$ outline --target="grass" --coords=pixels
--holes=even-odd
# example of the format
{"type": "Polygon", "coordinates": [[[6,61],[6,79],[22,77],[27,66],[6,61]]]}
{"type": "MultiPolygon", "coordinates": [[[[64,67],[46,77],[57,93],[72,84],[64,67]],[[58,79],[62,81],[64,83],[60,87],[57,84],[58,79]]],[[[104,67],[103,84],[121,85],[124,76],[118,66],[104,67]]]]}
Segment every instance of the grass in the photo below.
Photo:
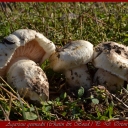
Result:
{"type": "MultiPolygon", "coordinates": [[[[44,35],[55,43],[55,45],[59,47],[64,45],[70,40],[75,40],[82,39],[87,40],[96,45],[101,42],[106,41],[113,41],[127,45],[128,45],[128,7],[128,3],[119,2],[117,3],[100,3],[88,2],[90,3],[82,2],[72,2],[58,3],[54,2],[48,3],[44,2],[40,3],[29,3],[26,2],[22,3],[16,3],[16,8],[12,6],[13,12],[8,7],[6,12],[2,11],[0,13],[0,36],[2,40],[6,36],[18,29],[25,28],[33,29],[43,33],[44,35]]],[[[118,95],[109,93],[102,87],[94,87],[86,93],[86,91],[82,88],[75,90],[69,91],[64,78],[63,74],[53,72],[52,70],[48,68],[48,60],[42,66],[48,78],[50,85],[50,99],[48,102],[44,102],[39,106],[34,105],[22,99],[15,90],[14,90],[1,78],[2,82],[0,85],[0,119],[3,120],[108,120],[127,119],[128,114],[128,110],[127,101],[128,93],[127,89],[123,88],[118,92],[118,95]]]]}

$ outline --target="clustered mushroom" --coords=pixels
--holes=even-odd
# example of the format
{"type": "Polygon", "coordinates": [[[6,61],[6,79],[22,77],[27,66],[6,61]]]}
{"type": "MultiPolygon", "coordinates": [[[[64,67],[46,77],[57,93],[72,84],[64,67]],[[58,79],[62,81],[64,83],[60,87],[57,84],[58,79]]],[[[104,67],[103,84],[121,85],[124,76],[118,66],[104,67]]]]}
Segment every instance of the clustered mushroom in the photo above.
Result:
{"type": "Polygon", "coordinates": [[[31,100],[36,101],[47,100],[49,97],[49,84],[46,76],[43,70],[37,65],[41,65],[45,60],[49,58],[51,54],[55,52],[55,46],[53,42],[52,42],[48,39],[42,34],[33,30],[27,29],[19,29],[8,36],[4,38],[0,44],[0,74],[3,78],[7,78],[7,82],[14,88],[18,89],[19,94],[31,100]]]}
{"type": "Polygon", "coordinates": [[[128,73],[128,47],[124,46],[124,45],[113,42],[103,42],[105,43],[101,43],[95,47],[94,51],[94,55],[93,62],[94,66],[98,68],[101,68],[119,77],[127,81],[128,81],[128,75],[127,77],[128,73]]]}
{"type": "Polygon", "coordinates": [[[119,44],[115,42],[104,42],[99,44],[94,48],[94,52],[93,63],[96,68],[99,68],[99,71],[95,74],[94,81],[95,81],[97,77],[99,81],[99,84],[107,85],[108,83],[109,87],[109,90],[113,90],[114,87],[115,89],[115,90],[122,87],[124,85],[124,81],[127,81],[128,83],[128,47],[124,46],[126,45],[119,44]],[[103,82],[104,80],[104,84],[103,82]]]}
{"type": "Polygon", "coordinates": [[[73,88],[83,86],[87,90],[92,86],[92,82],[99,85],[107,86],[108,90],[113,91],[122,87],[124,83],[124,81],[128,81],[128,47],[122,45],[115,42],[106,42],[98,44],[95,48],[89,41],[81,40],[71,41],[62,47],[63,48],[56,49],[54,43],[48,39],[42,34],[33,30],[27,29],[19,29],[8,36],[4,38],[0,44],[0,76],[7,79],[7,81],[12,87],[17,89],[20,94],[21,95],[34,101],[49,100],[49,85],[48,80],[46,75],[40,66],[46,59],[49,59],[50,67],[56,72],[60,72],[64,74],[68,85],[73,88]],[[91,77],[87,65],[90,61],[98,69],[95,74],[93,79],[91,77]]]}
{"type": "Polygon", "coordinates": [[[86,89],[90,88],[91,84],[91,80],[92,81],[86,65],[88,62],[92,60],[93,56],[93,46],[90,42],[82,40],[75,40],[77,41],[72,41],[66,44],[66,45],[59,49],[57,49],[57,51],[51,55],[49,59],[50,61],[50,66],[54,71],[61,72],[65,75],[66,81],[67,82],[69,86],[73,87],[77,86],[78,87],[82,86],[86,89]]]}

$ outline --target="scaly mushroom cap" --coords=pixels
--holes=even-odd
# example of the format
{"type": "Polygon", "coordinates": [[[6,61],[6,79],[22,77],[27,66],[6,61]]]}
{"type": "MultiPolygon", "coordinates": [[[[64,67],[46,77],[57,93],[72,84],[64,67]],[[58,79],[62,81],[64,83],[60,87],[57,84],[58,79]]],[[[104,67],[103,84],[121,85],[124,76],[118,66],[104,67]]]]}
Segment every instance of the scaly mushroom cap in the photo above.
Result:
{"type": "Polygon", "coordinates": [[[93,63],[95,67],[103,69],[123,79],[124,80],[128,81],[128,47],[125,46],[114,42],[104,42],[106,43],[101,43],[94,48],[94,54],[93,63]]]}
{"type": "Polygon", "coordinates": [[[0,44],[0,76],[5,77],[6,72],[9,66],[13,63],[14,63],[15,59],[19,57],[25,57],[30,59],[36,62],[36,63],[40,63],[40,65],[44,61],[49,58],[51,54],[55,52],[55,46],[53,42],[52,42],[44,36],[44,35],[33,30],[27,29],[19,29],[8,36],[4,38],[0,44]]]}
{"type": "Polygon", "coordinates": [[[86,65],[81,65],[81,66],[74,68],[70,70],[66,70],[64,73],[66,78],[66,82],[67,82],[69,86],[74,87],[78,87],[82,86],[86,89],[89,89],[91,87],[92,81],[92,80],[87,67],[86,65]]]}
{"type": "Polygon", "coordinates": [[[16,62],[15,63],[11,65],[10,69],[8,70],[7,77],[7,81],[12,87],[17,89],[20,95],[24,97],[34,101],[39,101],[44,100],[42,101],[48,100],[49,96],[49,84],[46,76],[43,70],[33,61],[26,58],[18,58],[16,62]]]}
{"type": "Polygon", "coordinates": [[[82,40],[75,40],[77,41],[72,41],[69,43],[68,43],[63,47],[59,49],[54,53],[50,56],[49,61],[50,59],[50,67],[55,71],[59,71],[63,72],[62,71],[74,68],[87,63],[92,59],[93,55],[93,46],[90,42],[82,40]]]}
{"type": "Polygon", "coordinates": [[[120,89],[121,89],[121,88],[124,84],[124,80],[106,71],[102,69],[98,69],[94,76],[93,82],[97,85],[101,85],[105,86],[108,90],[114,92],[120,89]]]}

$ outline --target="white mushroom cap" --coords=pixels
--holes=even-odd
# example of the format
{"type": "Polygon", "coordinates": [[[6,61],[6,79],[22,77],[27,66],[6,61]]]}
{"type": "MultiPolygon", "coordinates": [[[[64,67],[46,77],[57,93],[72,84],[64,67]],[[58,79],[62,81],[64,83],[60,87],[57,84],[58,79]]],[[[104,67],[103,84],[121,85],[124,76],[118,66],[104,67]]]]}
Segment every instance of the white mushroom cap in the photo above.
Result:
{"type": "Polygon", "coordinates": [[[121,88],[124,84],[124,80],[106,71],[102,69],[98,69],[94,76],[93,82],[98,85],[102,85],[106,87],[109,91],[113,91],[114,92],[120,89],[121,89],[121,88]]]}
{"type": "Polygon", "coordinates": [[[48,100],[49,96],[49,84],[46,76],[43,70],[33,61],[26,58],[19,58],[10,68],[8,71],[7,76],[7,81],[12,87],[17,89],[20,95],[31,100],[35,101],[48,100]]]}
{"type": "Polygon", "coordinates": [[[66,44],[65,46],[58,50],[50,56],[49,61],[50,59],[50,67],[55,71],[59,71],[63,72],[62,71],[74,68],[87,63],[92,60],[93,54],[93,46],[90,42],[82,40],[77,40],[75,41],[71,41],[71,42],[66,44]]]}
{"type": "Polygon", "coordinates": [[[86,89],[89,89],[91,87],[92,81],[91,77],[89,73],[88,69],[86,65],[81,65],[81,66],[74,68],[70,70],[66,70],[64,73],[64,74],[66,78],[66,82],[67,82],[69,86],[74,87],[78,87],[82,86],[86,89]]]}
{"type": "Polygon", "coordinates": [[[4,77],[7,69],[9,65],[10,65],[14,62],[16,58],[21,57],[25,57],[30,59],[36,62],[36,63],[40,63],[40,65],[44,61],[49,58],[51,54],[55,52],[55,46],[53,42],[52,42],[48,39],[42,34],[33,30],[27,29],[19,29],[8,36],[4,38],[0,44],[0,75],[4,77]]]}
{"type": "Polygon", "coordinates": [[[125,46],[114,42],[104,42],[106,43],[102,43],[96,46],[94,50],[94,56],[93,63],[95,67],[103,69],[123,79],[124,80],[128,81],[128,47],[125,46]]]}

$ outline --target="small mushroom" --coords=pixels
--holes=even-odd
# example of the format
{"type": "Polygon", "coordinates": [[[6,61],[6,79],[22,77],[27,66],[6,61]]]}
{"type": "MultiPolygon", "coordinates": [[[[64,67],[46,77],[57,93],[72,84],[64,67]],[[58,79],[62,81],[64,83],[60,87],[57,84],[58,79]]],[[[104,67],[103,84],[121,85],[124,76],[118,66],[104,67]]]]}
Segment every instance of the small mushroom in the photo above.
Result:
{"type": "Polygon", "coordinates": [[[93,82],[97,85],[102,85],[106,87],[110,92],[114,92],[121,89],[121,88],[124,84],[124,80],[114,75],[109,72],[106,71],[102,69],[98,69],[94,76],[93,82]]]}
{"type": "Polygon", "coordinates": [[[85,64],[91,61],[93,56],[93,46],[90,42],[82,40],[75,40],[77,41],[72,41],[66,44],[66,45],[59,49],[57,49],[57,51],[51,55],[49,59],[50,61],[50,66],[53,70],[57,72],[61,72],[65,75],[67,82],[70,86],[83,86],[85,88],[89,88],[91,85],[91,78],[88,72],[88,70],[85,64]]]}
{"type": "Polygon", "coordinates": [[[96,68],[100,68],[105,70],[106,71],[110,72],[110,73],[115,75],[128,82],[128,47],[125,46],[121,44],[119,44],[115,42],[103,42],[105,43],[101,43],[97,45],[94,49],[94,54],[93,63],[96,68]]]}
{"type": "MultiPolygon", "coordinates": [[[[37,65],[34,63],[38,63],[41,65],[45,60],[49,58],[51,54],[55,52],[55,46],[53,42],[52,42],[48,39],[42,34],[33,30],[27,29],[19,29],[8,36],[4,38],[0,44],[0,76],[2,76],[4,78],[8,77],[7,80],[10,85],[11,83],[13,87],[17,87],[16,88],[19,92],[19,86],[23,86],[21,88],[26,90],[26,88],[29,88],[29,93],[31,89],[32,93],[34,91],[37,92],[32,88],[36,88],[40,93],[39,95],[44,95],[48,96],[48,92],[46,95],[45,93],[49,91],[48,90],[48,88],[45,88],[49,86],[47,81],[45,75],[43,75],[44,77],[44,79],[40,77],[40,74],[44,74],[43,72],[40,67],[37,68],[37,65]],[[17,81],[20,79],[17,75],[19,75],[23,74],[24,74],[24,85],[17,81]],[[36,79],[37,78],[41,78],[39,79],[40,83],[36,81],[36,84],[33,84],[32,79],[36,79]],[[32,74],[34,75],[30,77],[30,75],[31,74],[36,71],[37,70],[39,71],[34,74],[34,73],[32,74]],[[27,75],[26,73],[29,73],[28,70],[28,68],[31,73],[27,75]],[[20,73],[15,71],[21,71],[21,74],[20,73]],[[32,66],[29,66],[29,62],[30,64],[32,66]],[[18,82],[14,82],[14,80],[16,81],[18,82]],[[23,59],[22,60],[22,61],[19,60],[23,59]],[[28,65],[27,63],[28,61],[28,65]],[[13,70],[14,68],[14,72],[13,70]],[[8,71],[8,75],[7,74],[8,71]],[[39,87],[40,85],[40,89],[39,87]]],[[[31,97],[32,94],[31,95],[26,95],[25,97],[29,97],[30,96],[30,100],[31,99],[34,99],[34,97],[32,98],[31,97]]],[[[41,100],[39,99],[38,99],[39,101],[41,100]]]]}

